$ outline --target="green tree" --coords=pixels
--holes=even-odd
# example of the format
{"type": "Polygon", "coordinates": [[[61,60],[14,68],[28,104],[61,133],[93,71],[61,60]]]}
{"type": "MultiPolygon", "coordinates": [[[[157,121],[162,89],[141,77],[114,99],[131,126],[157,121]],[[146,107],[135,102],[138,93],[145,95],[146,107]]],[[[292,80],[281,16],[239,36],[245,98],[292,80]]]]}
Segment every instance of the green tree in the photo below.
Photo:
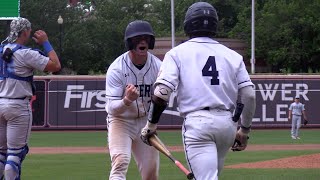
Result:
{"type": "MultiPolygon", "coordinates": [[[[218,32],[217,37],[227,37],[229,30],[230,32],[237,22],[237,16],[239,8],[240,10],[240,5],[242,1],[238,0],[223,0],[225,1],[217,0],[210,0],[206,2],[213,4],[212,5],[216,8],[218,15],[219,19],[218,32]]],[[[154,6],[154,10],[155,17],[159,20],[153,21],[156,32],[162,36],[171,36],[171,1],[167,0],[167,1],[152,0],[152,5],[154,6]]],[[[179,1],[175,0],[174,5],[175,17],[174,15],[175,21],[175,30],[177,36],[184,36],[183,23],[185,18],[185,14],[189,6],[198,1],[199,0],[189,0],[179,1]]]]}
{"type": "MultiPolygon", "coordinates": [[[[21,16],[27,18],[31,21],[33,30],[42,29],[46,31],[55,50],[60,54],[60,34],[57,20],[60,14],[64,18],[61,55],[61,63],[64,68],[73,70],[78,74],[103,73],[105,69],[112,61],[126,50],[124,43],[124,34],[127,24],[134,20],[141,19],[149,21],[153,26],[156,37],[171,36],[171,1],[167,0],[95,0],[95,10],[89,14],[85,9],[89,7],[89,3],[82,3],[75,7],[67,7],[67,0],[21,0],[21,16]]],[[[320,23],[318,19],[319,15],[318,10],[320,5],[317,0],[311,0],[307,2],[300,0],[291,1],[287,0],[273,1],[269,0],[256,0],[255,36],[256,42],[256,59],[262,59],[270,66],[274,67],[273,71],[278,72],[282,69],[286,68],[293,72],[303,72],[320,71],[320,54],[319,41],[320,23]]],[[[230,37],[244,39],[249,45],[251,41],[251,0],[206,0],[217,9],[219,20],[218,32],[217,37],[230,37]]],[[[199,0],[189,0],[179,1],[175,0],[175,24],[176,36],[184,36],[183,23],[188,6],[199,0]]],[[[2,40],[6,37],[5,30],[8,22],[0,21],[0,36],[2,40]]],[[[40,47],[31,41],[30,46],[40,47]]],[[[250,55],[250,47],[247,54],[250,55]]]]}
{"type": "MultiPolygon", "coordinates": [[[[257,1],[255,34],[256,46],[256,58],[264,59],[269,65],[274,67],[273,72],[280,72],[280,70],[285,68],[290,69],[294,72],[307,72],[310,66],[311,67],[319,68],[319,64],[313,56],[319,54],[319,30],[320,26],[318,19],[319,15],[318,10],[320,5],[318,1],[312,0],[306,2],[302,0],[288,1],[283,0],[279,1],[257,1]]],[[[239,22],[233,30],[231,35],[247,40],[249,44],[251,40],[251,7],[248,7],[242,10],[238,17],[239,22]]]]}
{"type": "MultiPolygon", "coordinates": [[[[73,27],[79,26],[82,13],[81,11],[74,9],[67,8],[67,4],[65,0],[45,0],[41,1],[35,0],[21,0],[20,2],[21,16],[31,20],[33,32],[39,29],[43,30],[48,34],[49,40],[53,46],[58,55],[60,56],[62,67],[69,68],[70,65],[74,60],[72,56],[69,56],[68,52],[70,48],[75,48],[75,54],[77,54],[76,45],[69,46],[68,42],[73,33],[73,27]],[[57,21],[60,14],[64,20],[62,27],[62,47],[60,50],[60,27],[57,21]]],[[[29,46],[36,47],[40,47],[31,40],[29,46]]],[[[80,49],[81,53],[85,50],[80,49]]]]}

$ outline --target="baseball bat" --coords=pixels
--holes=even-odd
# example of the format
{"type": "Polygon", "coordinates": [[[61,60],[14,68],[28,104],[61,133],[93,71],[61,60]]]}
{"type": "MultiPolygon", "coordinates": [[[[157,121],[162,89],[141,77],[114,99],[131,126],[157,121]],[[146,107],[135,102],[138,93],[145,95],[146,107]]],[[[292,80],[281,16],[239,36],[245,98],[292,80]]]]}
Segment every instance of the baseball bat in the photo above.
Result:
{"type": "Polygon", "coordinates": [[[194,174],[192,173],[182,165],[183,164],[176,159],[175,159],[171,153],[159,138],[154,134],[150,136],[149,139],[150,144],[159,151],[169,158],[187,177],[189,180],[194,178],[194,174]]]}

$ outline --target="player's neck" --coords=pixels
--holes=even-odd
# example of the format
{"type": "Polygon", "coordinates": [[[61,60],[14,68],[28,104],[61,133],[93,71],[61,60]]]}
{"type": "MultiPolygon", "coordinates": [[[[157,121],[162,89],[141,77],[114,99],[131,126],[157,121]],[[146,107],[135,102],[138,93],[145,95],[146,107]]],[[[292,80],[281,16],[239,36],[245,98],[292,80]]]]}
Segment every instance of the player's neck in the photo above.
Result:
{"type": "Polygon", "coordinates": [[[134,53],[130,51],[129,54],[129,56],[133,64],[137,65],[141,66],[139,65],[143,65],[145,64],[147,60],[147,56],[141,56],[134,53]]]}
{"type": "Polygon", "coordinates": [[[24,40],[20,38],[19,38],[15,41],[15,45],[16,44],[24,45],[26,43],[25,40],[24,40]]]}

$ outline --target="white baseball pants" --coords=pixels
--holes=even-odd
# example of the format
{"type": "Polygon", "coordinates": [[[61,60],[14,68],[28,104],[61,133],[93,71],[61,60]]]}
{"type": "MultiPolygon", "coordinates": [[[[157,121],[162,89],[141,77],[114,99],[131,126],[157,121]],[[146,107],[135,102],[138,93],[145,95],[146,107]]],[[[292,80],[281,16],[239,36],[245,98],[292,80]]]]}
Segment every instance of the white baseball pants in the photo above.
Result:
{"type": "Polygon", "coordinates": [[[232,116],[231,112],[222,110],[210,109],[212,110],[202,110],[190,113],[186,117],[182,129],[182,135],[184,146],[186,158],[188,163],[191,170],[194,174],[196,180],[217,180],[219,174],[223,169],[225,157],[228,151],[234,142],[237,128],[237,124],[232,120],[232,116]]]}
{"type": "Polygon", "coordinates": [[[291,132],[291,136],[298,137],[299,129],[301,126],[301,116],[297,115],[292,115],[292,123],[291,132]]]}
{"type": "Polygon", "coordinates": [[[127,172],[131,157],[131,151],[133,155],[141,175],[142,180],[157,180],[159,171],[159,153],[154,147],[147,145],[140,139],[140,135],[141,129],[145,126],[146,122],[146,117],[132,120],[126,120],[118,118],[107,118],[108,124],[108,142],[112,164],[112,167],[109,178],[111,180],[125,180],[127,172]]]}
{"type": "MultiPolygon", "coordinates": [[[[12,99],[0,98],[0,153],[7,153],[8,149],[18,149],[24,147],[28,142],[31,130],[32,122],[32,113],[30,103],[28,99],[23,100],[17,99],[12,99]]],[[[9,180],[14,179],[19,175],[18,172],[13,169],[11,165],[5,164],[5,172],[4,169],[4,164],[0,163],[0,179],[4,172],[5,178],[5,179],[9,180]]],[[[8,158],[14,159],[15,157],[8,156],[6,160],[10,159],[8,158]]],[[[21,163],[17,163],[20,165],[21,167],[21,163]]]]}

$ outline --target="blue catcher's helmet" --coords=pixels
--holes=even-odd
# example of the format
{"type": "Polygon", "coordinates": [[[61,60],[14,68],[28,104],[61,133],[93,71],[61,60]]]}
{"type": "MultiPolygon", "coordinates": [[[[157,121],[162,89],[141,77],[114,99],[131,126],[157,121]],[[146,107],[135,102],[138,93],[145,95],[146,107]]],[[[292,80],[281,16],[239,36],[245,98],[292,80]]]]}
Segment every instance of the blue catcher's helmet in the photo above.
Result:
{"type": "Polygon", "coordinates": [[[218,19],[218,17],[216,9],[210,4],[206,2],[198,2],[193,4],[188,8],[188,9],[185,16],[184,25],[184,30],[187,35],[190,36],[195,33],[204,32],[209,33],[213,35],[215,35],[217,31],[218,19]]]}
{"type": "Polygon", "coordinates": [[[150,37],[150,41],[148,45],[149,50],[154,48],[155,40],[155,38],[153,30],[149,22],[140,20],[136,20],[134,21],[129,23],[125,31],[125,41],[126,47],[130,50],[134,49],[134,46],[136,46],[132,43],[131,38],[141,35],[149,35],[150,37]]]}

